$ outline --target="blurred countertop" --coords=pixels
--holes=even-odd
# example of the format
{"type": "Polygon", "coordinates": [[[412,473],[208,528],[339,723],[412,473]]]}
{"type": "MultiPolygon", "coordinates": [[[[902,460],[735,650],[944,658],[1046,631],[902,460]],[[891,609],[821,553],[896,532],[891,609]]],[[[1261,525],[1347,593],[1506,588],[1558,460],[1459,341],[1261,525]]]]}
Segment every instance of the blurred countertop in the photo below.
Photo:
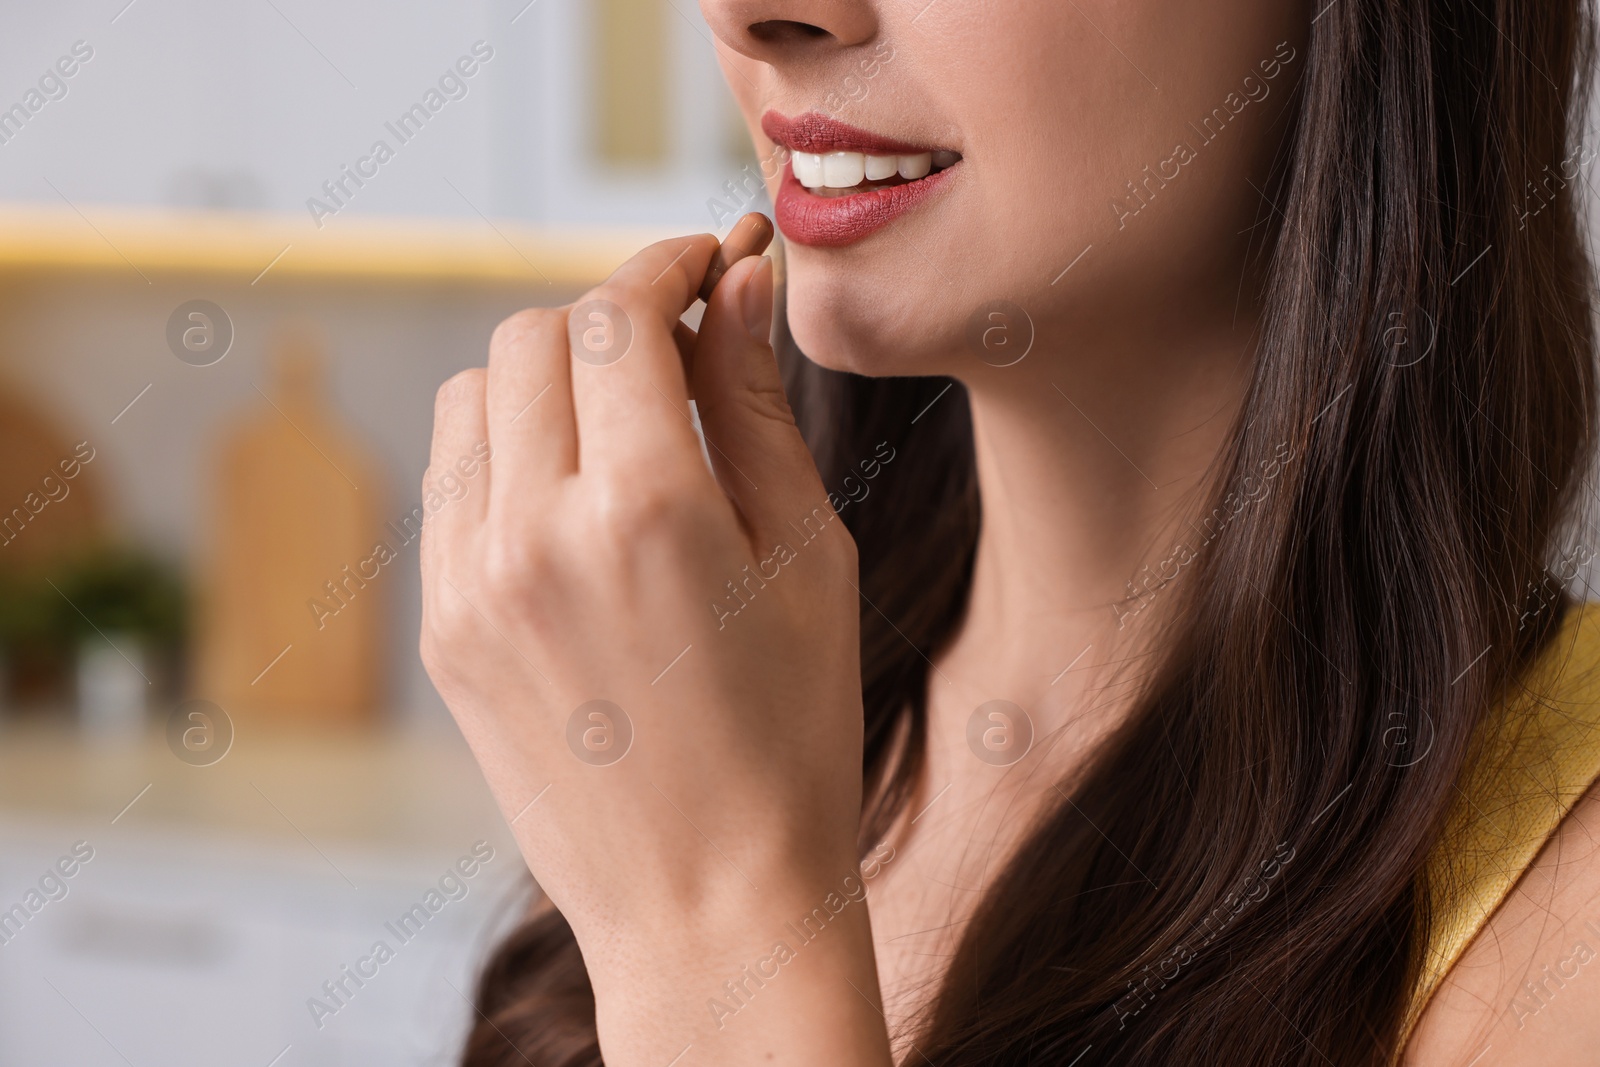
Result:
{"type": "Polygon", "coordinates": [[[136,824],[147,828],[261,839],[338,841],[379,851],[430,851],[479,836],[505,834],[504,822],[463,738],[445,729],[250,734],[242,729],[225,756],[212,766],[193,766],[178,759],[155,729],[142,739],[118,745],[88,741],[67,723],[23,721],[0,724],[0,816],[8,819],[136,824]]]}
{"type": "Polygon", "coordinates": [[[0,725],[0,909],[17,904],[68,853],[90,857],[0,948],[0,1063],[60,1067],[143,1064],[282,1062],[285,1067],[445,1063],[461,1045],[471,1012],[460,991],[471,988],[484,955],[525,908],[530,879],[464,742],[443,723],[429,733],[387,731],[261,735],[242,728],[220,762],[194,767],[173,755],[162,731],[118,747],[90,744],[60,714],[51,725],[24,717],[0,725]],[[330,1020],[308,1012],[306,1003],[379,939],[392,946],[392,961],[330,1020]],[[462,880],[458,860],[479,852],[483,840],[494,847],[475,875],[462,880]],[[390,932],[399,915],[416,922],[419,908],[428,926],[403,939],[390,932]]]}

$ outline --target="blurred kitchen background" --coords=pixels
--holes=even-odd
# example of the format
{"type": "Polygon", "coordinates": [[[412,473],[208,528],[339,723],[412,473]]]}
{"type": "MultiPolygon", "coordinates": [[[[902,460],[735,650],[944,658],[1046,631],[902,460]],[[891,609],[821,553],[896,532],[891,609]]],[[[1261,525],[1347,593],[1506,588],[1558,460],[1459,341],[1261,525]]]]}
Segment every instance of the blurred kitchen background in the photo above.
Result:
{"type": "Polygon", "coordinates": [[[567,303],[647,241],[674,231],[724,230],[744,207],[764,205],[754,162],[693,0],[99,0],[8,6],[0,22],[0,1066],[448,1064],[467,1023],[474,967],[522,904],[526,880],[507,829],[414,653],[419,612],[415,535],[435,387],[458,369],[482,364],[492,326],[520,306],[567,303]],[[371,962],[380,940],[394,958],[371,962]]]}

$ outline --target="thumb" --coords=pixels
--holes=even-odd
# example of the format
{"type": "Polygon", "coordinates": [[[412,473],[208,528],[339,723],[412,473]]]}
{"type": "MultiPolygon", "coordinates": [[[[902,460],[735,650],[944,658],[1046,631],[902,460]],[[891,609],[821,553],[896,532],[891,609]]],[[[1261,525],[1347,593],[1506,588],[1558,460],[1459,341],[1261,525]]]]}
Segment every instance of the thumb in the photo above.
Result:
{"type": "Polygon", "coordinates": [[[745,258],[730,268],[714,291],[701,324],[691,371],[693,390],[712,465],[720,484],[744,517],[751,531],[763,541],[818,505],[826,507],[826,492],[790,410],[770,340],[773,309],[773,262],[768,256],[745,258]]]}

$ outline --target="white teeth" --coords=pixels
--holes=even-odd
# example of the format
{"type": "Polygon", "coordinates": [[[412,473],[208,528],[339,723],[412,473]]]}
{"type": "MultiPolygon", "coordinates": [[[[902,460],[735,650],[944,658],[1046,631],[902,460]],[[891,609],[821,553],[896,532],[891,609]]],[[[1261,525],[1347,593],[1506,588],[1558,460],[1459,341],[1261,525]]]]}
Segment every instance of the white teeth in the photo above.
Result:
{"type": "Polygon", "coordinates": [[[823,157],[819,154],[796,151],[792,153],[792,166],[797,181],[806,188],[823,188],[823,157]]]}
{"type": "Polygon", "coordinates": [[[846,189],[861,184],[865,177],[865,155],[858,152],[831,152],[822,157],[824,185],[831,188],[846,189]]]}
{"type": "Polygon", "coordinates": [[[866,155],[865,160],[865,178],[870,181],[881,181],[894,177],[898,170],[898,156],[888,156],[866,155]]]}
{"type": "Polygon", "coordinates": [[[886,156],[843,151],[821,154],[796,151],[791,153],[793,172],[798,183],[808,189],[849,189],[868,181],[883,181],[898,176],[907,180],[917,180],[928,176],[935,167],[943,169],[955,164],[960,158],[956,153],[948,151],[928,152],[912,155],[886,156]]]}
{"type": "Polygon", "coordinates": [[[898,157],[898,175],[908,180],[914,180],[926,177],[931,172],[933,157],[933,153],[924,153],[916,155],[902,156],[898,157]]]}

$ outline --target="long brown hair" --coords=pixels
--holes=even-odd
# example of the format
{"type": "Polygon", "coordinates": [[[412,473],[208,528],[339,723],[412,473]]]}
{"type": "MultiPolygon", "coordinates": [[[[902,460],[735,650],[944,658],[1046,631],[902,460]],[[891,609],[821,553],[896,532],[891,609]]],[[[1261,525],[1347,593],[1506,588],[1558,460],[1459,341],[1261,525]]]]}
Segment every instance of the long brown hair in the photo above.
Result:
{"type": "MultiPolygon", "coordinates": [[[[1249,479],[1271,478],[1272,490],[1219,525],[1175,585],[1182,604],[1140,703],[1067,790],[1071,800],[1045,816],[979,905],[916,1036],[916,1060],[932,1065],[1385,1063],[1395,1057],[1428,932],[1426,857],[1440,835],[1477,728],[1546,643],[1562,610],[1523,610],[1572,519],[1596,433],[1590,276],[1576,211],[1577,145],[1591,53],[1591,18],[1583,0],[1319,0],[1294,122],[1280,152],[1253,381],[1217,479],[1216,508],[1249,479]]],[[[936,379],[868,379],[824,370],[790,354],[791,398],[829,486],[885,439],[906,455],[846,517],[858,544],[866,606],[861,617],[866,725],[864,847],[884,834],[915,788],[924,744],[927,655],[946,643],[964,611],[980,517],[968,408],[961,387],[936,379]]],[[[465,1061],[470,1067],[598,1065],[592,994],[570,931],[548,908],[513,934],[485,968],[465,1061]]]]}

